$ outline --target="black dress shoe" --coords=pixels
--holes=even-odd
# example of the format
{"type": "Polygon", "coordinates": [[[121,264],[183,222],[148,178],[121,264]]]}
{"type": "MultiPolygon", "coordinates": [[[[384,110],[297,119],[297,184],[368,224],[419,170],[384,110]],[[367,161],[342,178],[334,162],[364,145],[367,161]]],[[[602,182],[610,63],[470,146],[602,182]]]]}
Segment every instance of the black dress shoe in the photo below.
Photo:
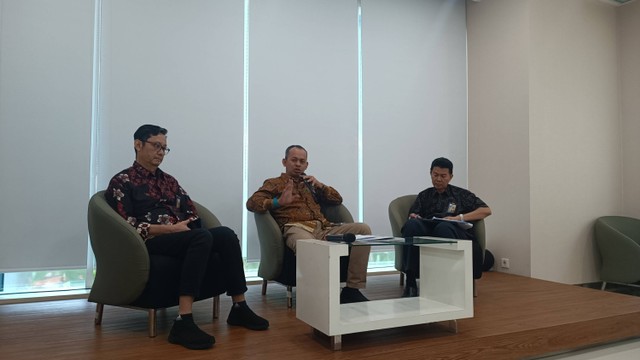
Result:
{"type": "Polygon", "coordinates": [[[359,302],[369,301],[358,289],[346,287],[342,289],[340,296],[340,303],[343,304],[359,302]]]}
{"type": "Polygon", "coordinates": [[[402,297],[417,297],[418,295],[418,291],[417,287],[411,286],[406,286],[402,294],[402,297]]]}

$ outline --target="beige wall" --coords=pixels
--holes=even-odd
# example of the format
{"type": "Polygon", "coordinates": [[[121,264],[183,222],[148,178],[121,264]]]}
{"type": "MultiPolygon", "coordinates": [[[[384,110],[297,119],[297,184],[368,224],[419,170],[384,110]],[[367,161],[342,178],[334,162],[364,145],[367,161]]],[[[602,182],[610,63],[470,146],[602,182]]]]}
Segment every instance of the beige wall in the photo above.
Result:
{"type": "Polygon", "coordinates": [[[587,282],[596,279],[596,264],[592,236],[592,222],[596,217],[617,212],[621,205],[621,177],[614,174],[621,174],[618,87],[615,8],[597,1],[583,0],[562,0],[530,1],[531,36],[530,41],[530,138],[531,200],[532,206],[531,227],[532,231],[531,250],[532,266],[531,273],[533,277],[571,283],[587,282]]]}
{"type": "MultiPolygon", "coordinates": [[[[619,51],[617,30],[623,16],[616,16],[631,5],[616,8],[596,0],[485,0],[478,3],[468,1],[469,66],[469,186],[493,206],[494,215],[487,220],[488,246],[497,258],[510,257],[511,269],[503,271],[566,283],[581,283],[597,280],[597,260],[592,237],[592,222],[598,216],[621,213],[623,206],[623,181],[636,181],[639,172],[623,165],[622,154],[633,150],[632,135],[621,135],[621,80],[627,75],[619,60],[619,51]]],[[[635,131],[637,139],[637,108],[628,110],[624,133],[635,131]]],[[[638,205],[637,197],[625,203],[625,210],[638,205]]],[[[639,43],[629,35],[626,43],[639,43]]]]}
{"type": "Polygon", "coordinates": [[[530,276],[530,257],[529,134],[528,43],[528,7],[525,1],[495,0],[478,3],[468,2],[467,24],[468,28],[469,110],[468,146],[469,188],[484,200],[492,209],[493,215],[486,219],[488,246],[498,261],[503,257],[510,258],[511,267],[509,271],[517,274],[530,276]]]}

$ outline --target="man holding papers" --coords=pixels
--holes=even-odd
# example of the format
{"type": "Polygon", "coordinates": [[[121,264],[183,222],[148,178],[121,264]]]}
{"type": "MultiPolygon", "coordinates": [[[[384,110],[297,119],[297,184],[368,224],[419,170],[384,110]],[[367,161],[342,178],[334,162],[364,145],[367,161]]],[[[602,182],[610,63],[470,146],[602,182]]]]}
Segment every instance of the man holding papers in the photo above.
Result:
{"type": "MultiPolygon", "coordinates": [[[[473,249],[473,274],[475,280],[482,276],[482,251],[475,238],[471,222],[483,219],[492,214],[491,210],[487,204],[470,191],[449,184],[453,176],[453,165],[451,161],[445,158],[437,158],[431,163],[430,174],[433,187],[426,189],[419,193],[409,212],[407,221],[401,230],[404,237],[425,236],[471,240],[473,249]]],[[[403,270],[407,276],[406,286],[403,293],[405,297],[417,296],[418,293],[416,279],[419,274],[419,248],[412,247],[403,252],[403,270]]]]}
{"type": "MultiPolygon", "coordinates": [[[[336,189],[321,182],[316,178],[305,173],[308,166],[307,157],[307,152],[301,145],[291,145],[285,151],[285,156],[282,163],[286,171],[278,177],[265,180],[263,185],[248,199],[246,206],[249,211],[261,213],[269,211],[280,227],[287,246],[296,252],[296,241],[303,239],[314,239],[327,240],[327,236],[348,234],[352,237],[359,234],[366,235],[372,234],[369,225],[362,223],[333,224],[326,219],[321,211],[321,205],[338,205],[342,203],[342,198],[336,189]]],[[[351,247],[349,259],[346,287],[342,290],[340,299],[342,303],[350,303],[368,300],[359,290],[365,287],[368,259],[370,250],[369,246],[351,247]]]]}

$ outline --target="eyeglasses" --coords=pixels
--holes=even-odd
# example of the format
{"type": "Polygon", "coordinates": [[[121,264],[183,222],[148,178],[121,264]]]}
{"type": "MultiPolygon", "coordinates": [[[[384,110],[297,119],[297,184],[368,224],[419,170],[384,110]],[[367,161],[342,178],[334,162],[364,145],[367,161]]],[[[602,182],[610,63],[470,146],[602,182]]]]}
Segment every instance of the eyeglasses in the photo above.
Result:
{"type": "Polygon", "coordinates": [[[167,155],[170,151],[171,150],[167,147],[158,142],[153,142],[143,141],[143,143],[147,143],[153,146],[155,151],[158,152],[158,151],[162,151],[164,155],[167,155]]]}

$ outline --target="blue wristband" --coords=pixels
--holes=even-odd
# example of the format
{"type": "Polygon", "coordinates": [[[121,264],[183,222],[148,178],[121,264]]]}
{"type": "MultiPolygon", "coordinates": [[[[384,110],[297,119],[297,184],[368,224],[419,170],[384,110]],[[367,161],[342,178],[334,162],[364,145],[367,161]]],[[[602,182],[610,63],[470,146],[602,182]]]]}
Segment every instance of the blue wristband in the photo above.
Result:
{"type": "Polygon", "coordinates": [[[276,197],[274,197],[272,201],[273,207],[274,208],[278,208],[280,206],[278,202],[278,198],[276,197]]]}

